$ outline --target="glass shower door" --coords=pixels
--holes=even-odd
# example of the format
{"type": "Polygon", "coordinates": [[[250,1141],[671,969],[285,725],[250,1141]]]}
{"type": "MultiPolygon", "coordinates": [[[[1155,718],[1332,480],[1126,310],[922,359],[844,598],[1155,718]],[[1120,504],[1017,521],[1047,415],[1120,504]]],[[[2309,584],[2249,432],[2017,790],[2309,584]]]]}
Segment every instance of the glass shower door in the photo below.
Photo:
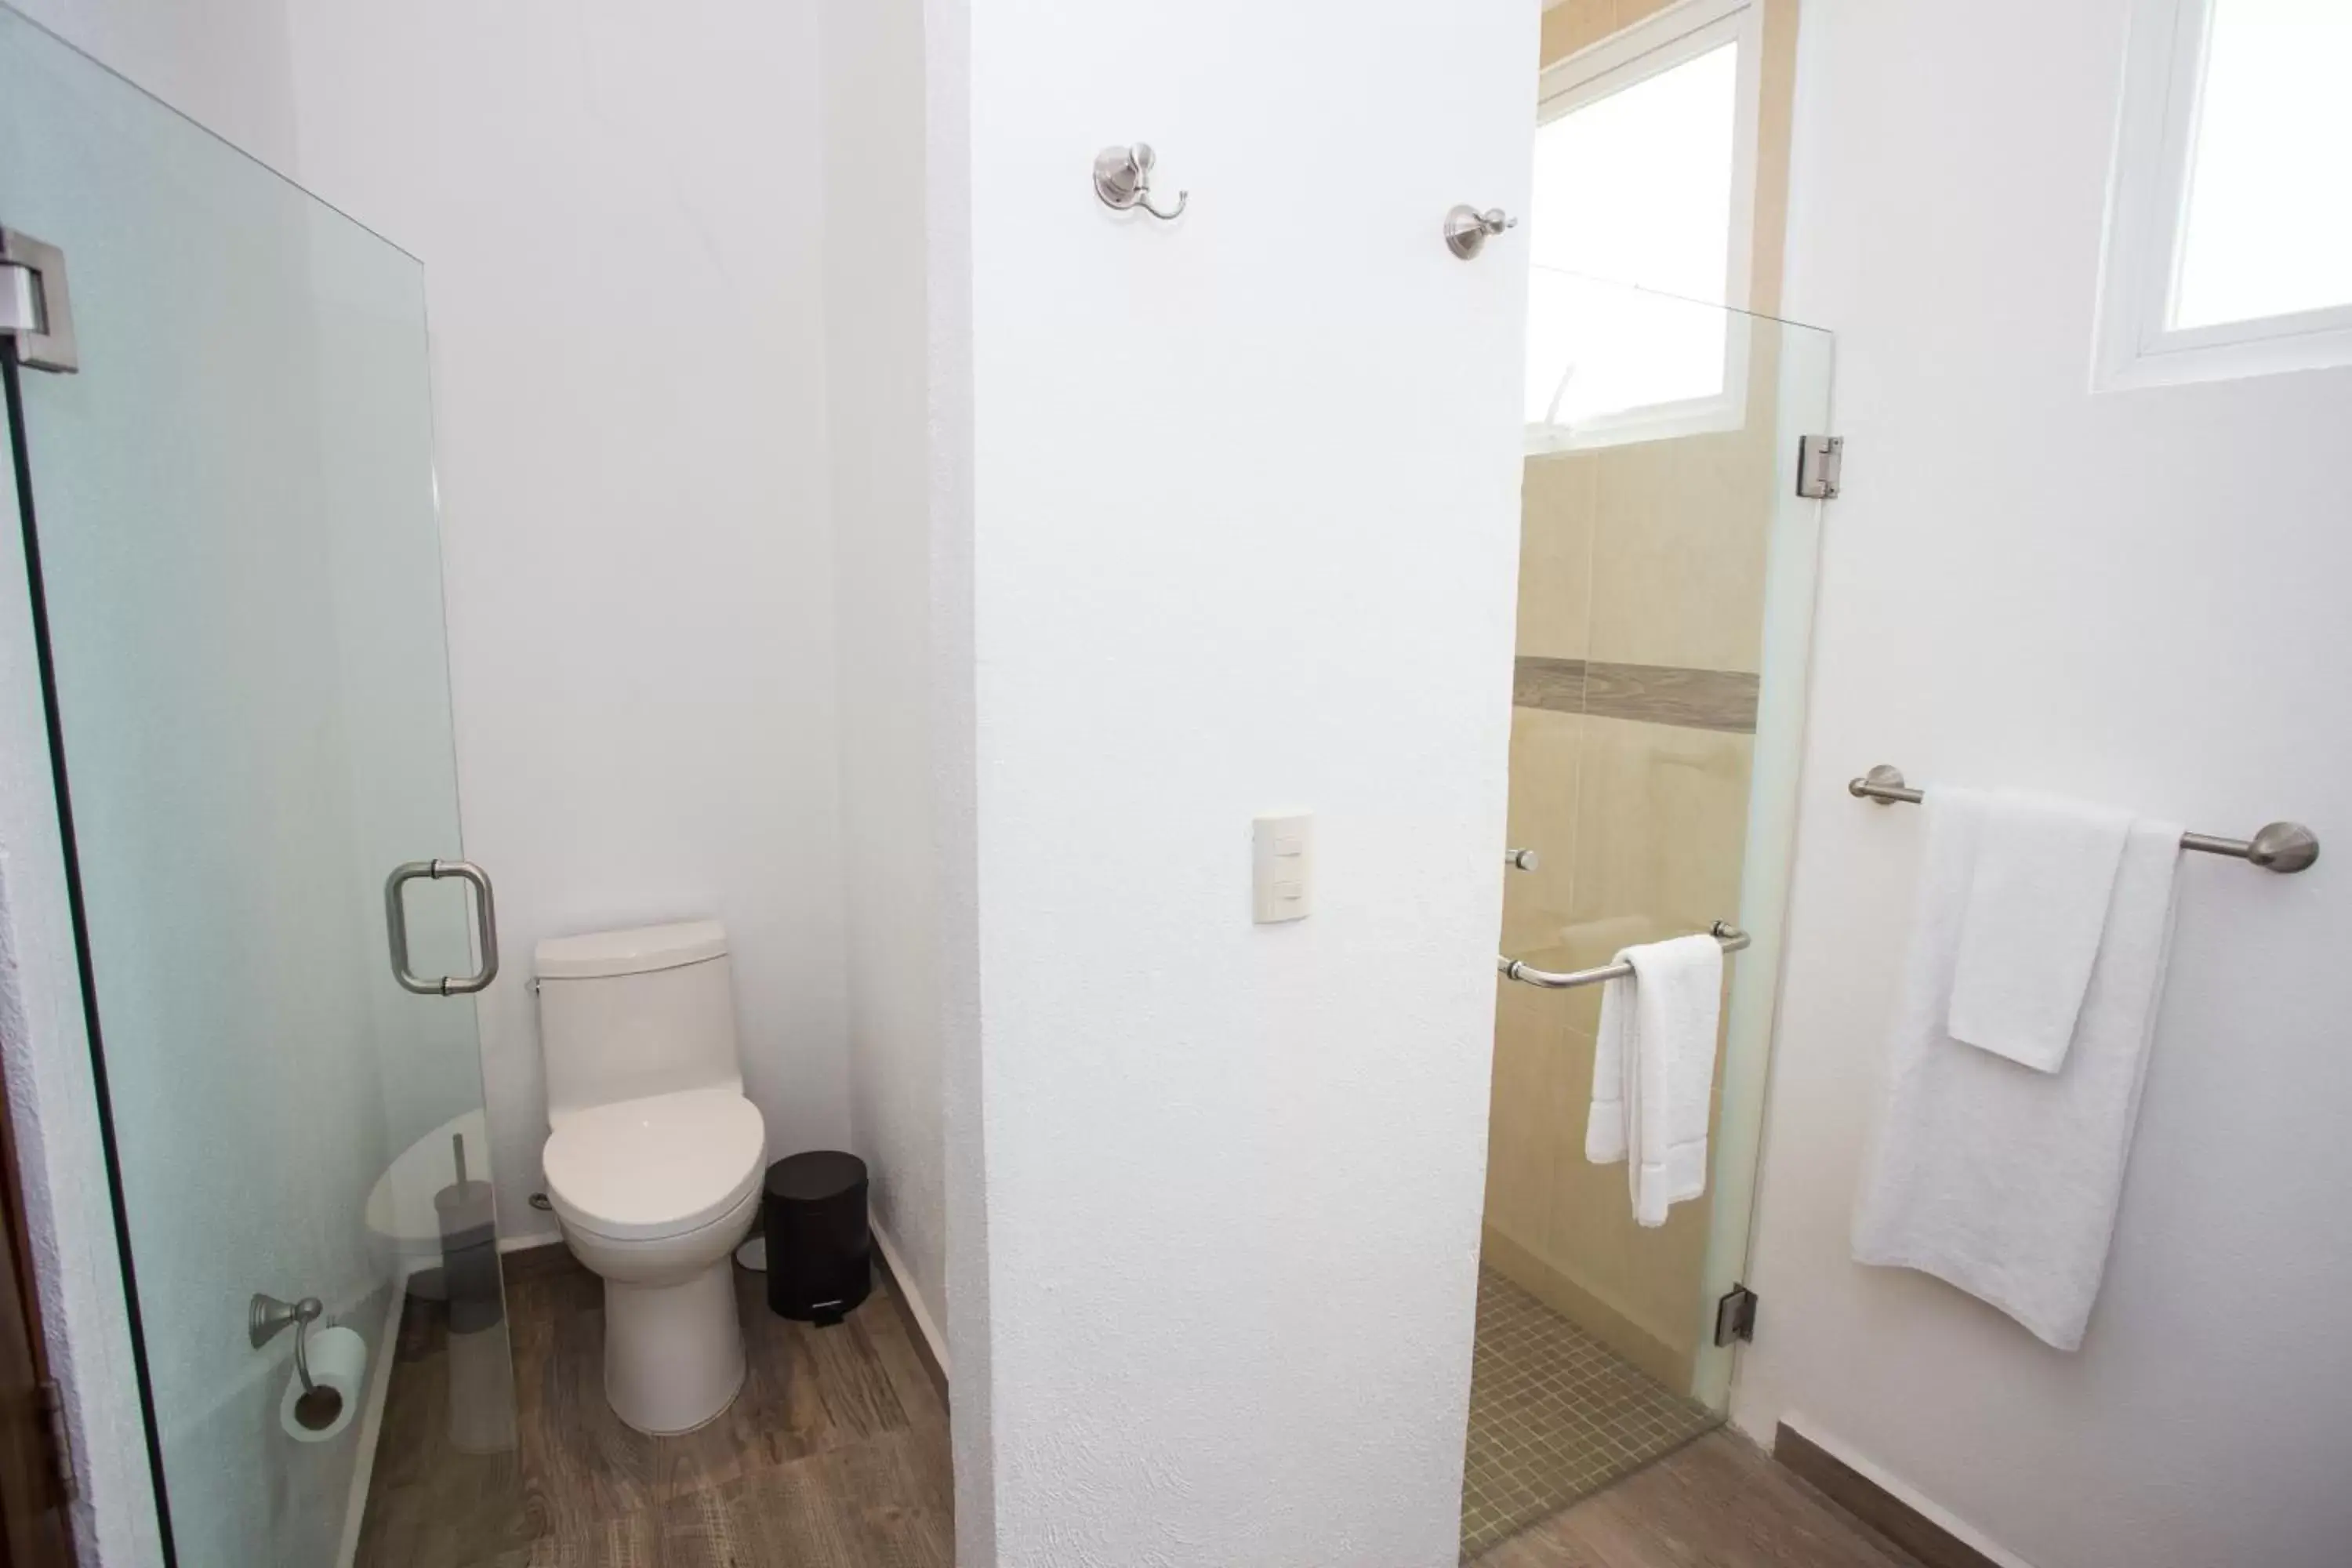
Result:
{"type": "Polygon", "coordinates": [[[1552,989],[1504,978],[1497,994],[1477,1370],[1475,1377],[1465,1543],[1480,1545],[1554,1511],[1722,1419],[1737,1338],[1717,1333],[1718,1310],[1744,1272],[1795,806],[1821,502],[1797,493],[1800,438],[1828,432],[1832,339],[1818,330],[1540,268],[1532,268],[1522,540],[1509,777],[1508,847],[1528,853],[1506,875],[1501,952],[1555,976],[1608,964],[1622,948],[1727,925],[1748,933],[1748,945],[1727,955],[1706,1193],[1646,1227],[1633,1218],[1625,1167],[1584,1157],[1601,987],[1552,989]]]}
{"type": "Polygon", "coordinates": [[[365,1538],[370,1488],[442,1488],[479,1545],[520,1514],[474,1004],[463,991],[492,966],[461,878],[430,874],[462,858],[444,637],[421,267],[411,258],[0,7],[0,217],[16,257],[55,247],[43,284],[53,339],[68,303],[77,371],[20,338],[0,351],[37,626],[41,626],[66,843],[150,1438],[171,1558],[187,1566],[456,1562],[429,1542],[365,1538]],[[413,862],[428,868],[387,910],[387,877],[413,862]],[[316,1321],[285,1324],[264,1299],[319,1305],[316,1321]],[[395,980],[389,938],[398,931],[421,990],[395,980]],[[423,1386],[383,1424],[386,1393],[402,1378],[423,1386]],[[305,1400],[295,1365],[298,1339],[321,1394],[305,1400]]]}
{"type": "Polygon", "coordinates": [[[1555,991],[1505,984],[1496,1042],[1496,1142],[1546,1173],[1532,1194],[1507,1193],[1505,1236],[1534,1252],[1529,1266],[1622,1354],[1670,1389],[1719,1409],[1728,1385],[1731,1348],[1715,1343],[1717,1307],[1744,1268],[1799,763],[1822,502],[1798,493],[1800,440],[1829,431],[1832,336],[1798,324],[1538,267],[1531,271],[1528,428],[1510,783],[1510,844],[1537,850],[1538,868],[1507,877],[1503,951],[1553,973],[1605,964],[1622,948],[1728,924],[1747,932],[1750,945],[1728,955],[1706,1194],[1650,1229],[1631,1220],[1622,1167],[1591,1165],[1580,1152],[1601,987],[1555,991]],[[1507,1072],[1538,1073],[1558,1119],[1521,1130],[1528,1098],[1504,1094],[1507,1072]]]}

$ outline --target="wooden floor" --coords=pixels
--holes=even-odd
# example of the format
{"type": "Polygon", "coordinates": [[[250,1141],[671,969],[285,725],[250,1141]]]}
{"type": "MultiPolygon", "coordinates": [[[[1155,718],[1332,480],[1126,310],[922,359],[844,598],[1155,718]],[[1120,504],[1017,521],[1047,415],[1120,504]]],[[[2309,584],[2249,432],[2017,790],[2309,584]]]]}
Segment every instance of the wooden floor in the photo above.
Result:
{"type": "Polygon", "coordinates": [[[518,1396],[516,1451],[485,1457],[458,1454],[448,1442],[449,1362],[439,1308],[412,1300],[396,1354],[357,1564],[363,1568],[948,1568],[952,1561],[951,1486],[945,1409],[879,1270],[873,1296],[840,1326],[820,1330],[774,1317],[761,1296],[763,1276],[735,1271],[750,1372],[738,1401],[709,1426],[677,1437],[646,1438],[614,1416],[602,1394],[603,1285],[558,1246],[509,1258],[507,1303],[518,1396]]]}
{"type": "MultiPolygon", "coordinates": [[[[874,1296],[839,1327],[821,1331],[773,1317],[761,1298],[761,1276],[736,1273],[751,1372],[736,1405],[700,1432],[658,1440],[632,1432],[613,1415],[601,1394],[602,1286],[562,1249],[550,1247],[509,1259],[507,1301],[518,1395],[516,1449],[487,1457],[459,1454],[449,1442],[450,1367],[445,1321],[436,1303],[411,1301],[397,1347],[357,1564],[373,1568],[951,1568],[951,1487],[945,1407],[879,1272],[874,1296]]],[[[1472,1568],[1916,1568],[1916,1563],[1737,1435],[1718,1430],[1485,1552],[1472,1568]]]]}
{"type": "Polygon", "coordinates": [[[1717,1430],[1479,1556],[1472,1568],[1917,1568],[1914,1561],[1734,1433],[1717,1430]]]}

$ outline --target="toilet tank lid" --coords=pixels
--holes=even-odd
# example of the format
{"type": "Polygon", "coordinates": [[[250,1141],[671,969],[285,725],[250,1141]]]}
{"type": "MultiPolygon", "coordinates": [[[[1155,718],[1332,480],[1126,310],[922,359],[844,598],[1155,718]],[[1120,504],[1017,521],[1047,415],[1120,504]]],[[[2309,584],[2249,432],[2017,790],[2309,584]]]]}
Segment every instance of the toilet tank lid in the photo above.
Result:
{"type": "Polygon", "coordinates": [[[698,921],[543,940],[537,944],[534,955],[535,972],[541,979],[572,979],[628,975],[682,966],[725,955],[728,948],[724,928],[716,921],[698,921]]]}

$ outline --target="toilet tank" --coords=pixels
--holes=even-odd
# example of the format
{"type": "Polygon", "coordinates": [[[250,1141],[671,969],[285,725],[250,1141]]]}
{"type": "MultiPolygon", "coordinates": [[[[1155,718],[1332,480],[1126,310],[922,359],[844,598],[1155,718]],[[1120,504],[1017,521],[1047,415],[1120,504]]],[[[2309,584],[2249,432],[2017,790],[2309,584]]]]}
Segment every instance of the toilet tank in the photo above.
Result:
{"type": "Polygon", "coordinates": [[[726,933],[717,921],[701,921],[550,939],[538,943],[534,954],[550,1125],[574,1111],[620,1100],[690,1089],[721,1088],[742,1091],[726,933]]]}

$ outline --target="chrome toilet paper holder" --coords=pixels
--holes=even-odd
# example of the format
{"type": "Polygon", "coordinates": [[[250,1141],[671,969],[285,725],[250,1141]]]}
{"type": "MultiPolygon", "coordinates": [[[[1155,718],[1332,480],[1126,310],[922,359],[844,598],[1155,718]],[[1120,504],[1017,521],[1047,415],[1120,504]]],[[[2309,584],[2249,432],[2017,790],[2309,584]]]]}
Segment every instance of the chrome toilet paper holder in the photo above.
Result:
{"type": "Polygon", "coordinates": [[[295,1419],[310,1431],[322,1431],[334,1423],[342,1411],[343,1394],[334,1388],[315,1383],[309,1369],[308,1339],[310,1329],[323,1314],[323,1303],[314,1295],[290,1303],[264,1292],[256,1292],[249,1300],[248,1336],[251,1346],[260,1349],[290,1326],[296,1331],[294,1365],[302,1391],[294,1406],[295,1419]]]}

